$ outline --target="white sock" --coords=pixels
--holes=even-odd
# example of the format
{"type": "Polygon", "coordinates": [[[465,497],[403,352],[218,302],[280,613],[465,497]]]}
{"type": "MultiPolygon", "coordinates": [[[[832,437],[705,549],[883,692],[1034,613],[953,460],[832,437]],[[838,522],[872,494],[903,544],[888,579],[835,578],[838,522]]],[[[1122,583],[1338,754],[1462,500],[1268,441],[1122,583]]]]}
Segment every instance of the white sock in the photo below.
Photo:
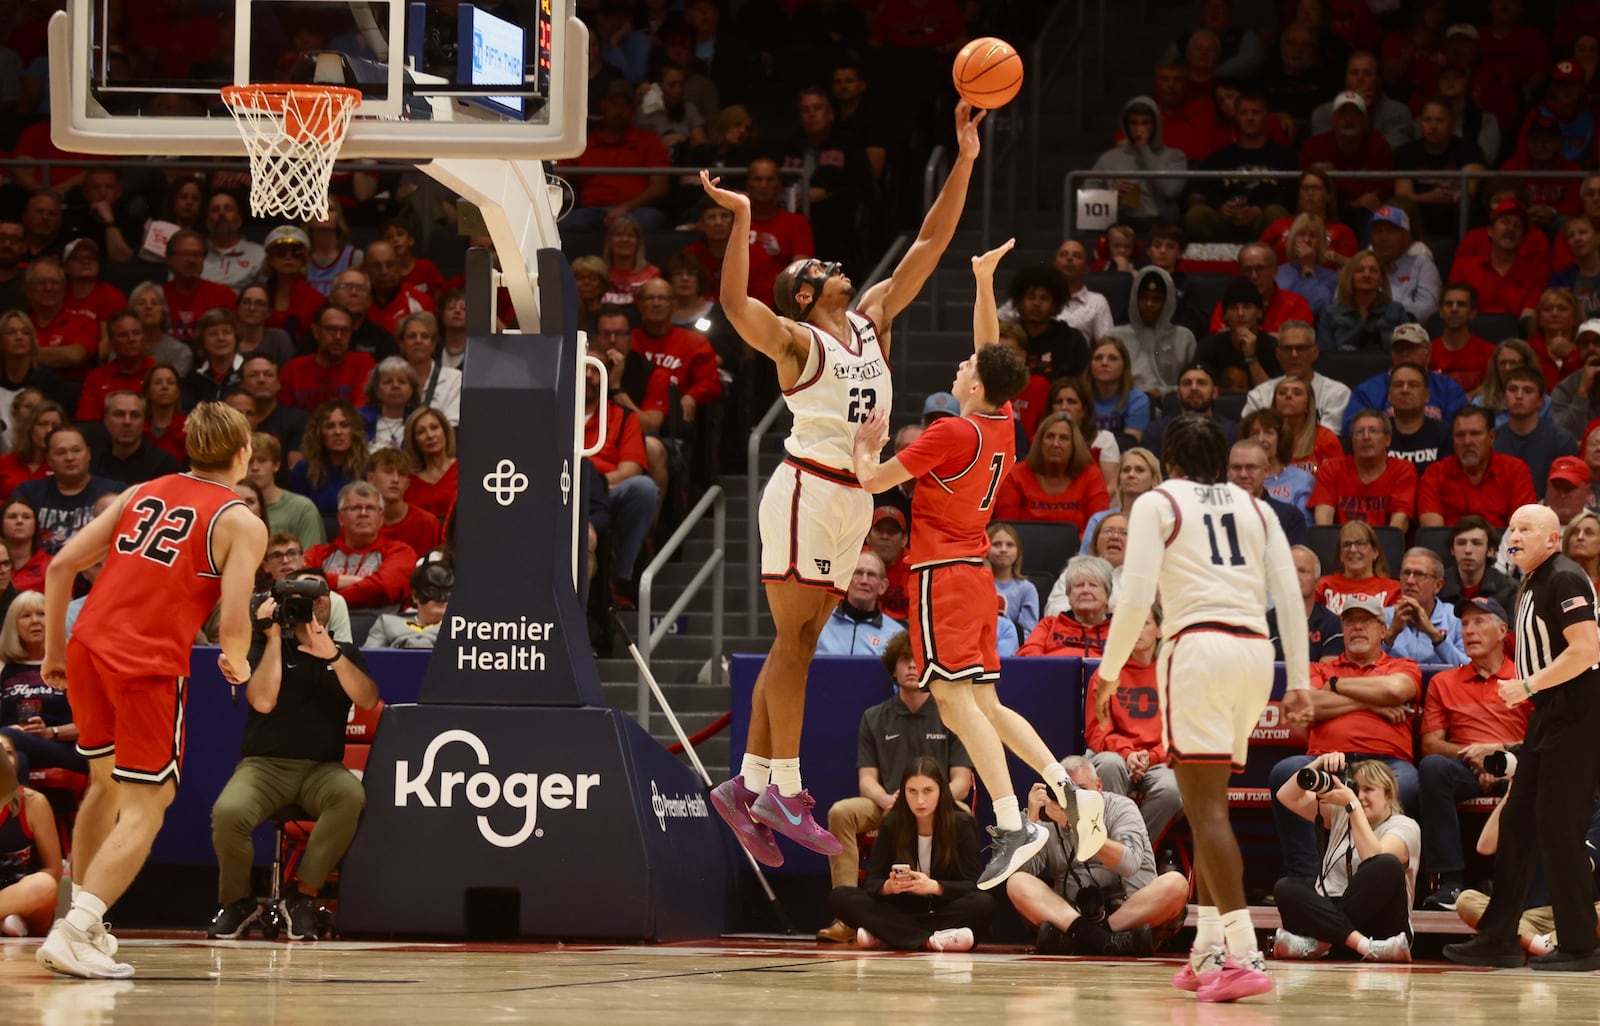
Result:
{"type": "Polygon", "coordinates": [[[747,753],[743,756],[741,770],[744,786],[758,795],[764,791],[770,783],[772,762],[768,759],[747,753]]]}
{"type": "Polygon", "coordinates": [[[1202,968],[1202,964],[1214,948],[1225,943],[1223,923],[1220,913],[1215,906],[1199,906],[1196,935],[1191,952],[1191,965],[1197,972],[1202,968]]]}
{"type": "Polygon", "coordinates": [[[1043,769],[1042,774],[1047,783],[1058,786],[1065,791],[1070,792],[1076,789],[1072,783],[1066,770],[1057,762],[1051,762],[1043,769]]]}
{"type": "Polygon", "coordinates": [[[1000,798],[996,798],[993,802],[993,808],[996,818],[997,826],[1004,831],[1012,831],[1022,829],[1023,823],[1015,794],[1000,798]]]}
{"type": "Polygon", "coordinates": [[[1242,908],[1222,914],[1221,920],[1228,953],[1237,961],[1242,961],[1245,957],[1258,953],[1258,943],[1248,908],[1242,908]]]}
{"type": "Polygon", "coordinates": [[[75,901],[78,896],[83,890],[82,886],[76,882],[71,882],[71,899],[75,901]]]}
{"type": "Polygon", "coordinates": [[[781,796],[787,798],[797,796],[802,789],[799,758],[771,760],[771,783],[776,785],[781,796]]]}
{"type": "Polygon", "coordinates": [[[65,918],[67,923],[86,933],[94,927],[103,923],[107,905],[100,898],[85,890],[80,890],[74,897],[71,909],[65,918]]]}

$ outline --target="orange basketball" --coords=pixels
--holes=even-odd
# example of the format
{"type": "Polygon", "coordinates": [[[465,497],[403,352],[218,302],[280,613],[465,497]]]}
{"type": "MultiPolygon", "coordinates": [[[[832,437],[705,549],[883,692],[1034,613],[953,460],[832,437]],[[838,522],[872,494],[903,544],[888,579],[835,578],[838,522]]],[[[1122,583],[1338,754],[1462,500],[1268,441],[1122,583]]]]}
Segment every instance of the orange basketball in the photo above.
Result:
{"type": "Polygon", "coordinates": [[[1014,99],[1020,90],[1023,78],[1023,65],[1019,54],[1006,41],[993,37],[984,37],[970,41],[960,50],[954,62],[952,76],[956,90],[973,108],[986,109],[999,108],[1014,99]]]}

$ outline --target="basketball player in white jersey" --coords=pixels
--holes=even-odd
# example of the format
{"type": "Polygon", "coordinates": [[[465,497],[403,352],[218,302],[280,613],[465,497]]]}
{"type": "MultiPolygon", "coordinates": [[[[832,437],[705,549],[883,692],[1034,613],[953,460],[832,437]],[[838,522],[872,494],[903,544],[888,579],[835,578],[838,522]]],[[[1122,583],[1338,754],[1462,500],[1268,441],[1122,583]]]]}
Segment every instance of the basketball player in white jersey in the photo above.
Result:
{"type": "Polygon", "coordinates": [[[762,544],[761,574],[777,635],[754,687],[750,728],[740,774],[712,790],[713,804],[754,858],[771,867],[783,863],[773,830],[814,851],[831,856],[841,851],[838,841],[813,818],[814,799],[802,787],[799,762],[807,671],[820,633],[847,586],[870,525],[872,498],[860,485],[851,469],[855,430],[874,409],[889,409],[893,396],[888,366],[892,319],[910,304],[939,263],[958,225],[980,144],[977,128],[982,119],[963,101],[955,111],[959,153],[943,189],[926,216],[918,236],[889,278],[865,291],[854,311],[848,309],[855,292],[837,264],[810,258],[792,263],[775,280],[774,311],[748,295],[749,255],[750,208],[748,196],[722,189],[707,171],[701,177],[706,193],[735,216],[723,267],[721,301],[728,320],[747,343],[773,360],[795,423],[785,444],[787,455],[764,491],[759,513],[762,544]]]}
{"type": "MultiPolygon", "coordinates": [[[[1228,818],[1227,785],[1230,773],[1245,768],[1249,736],[1272,692],[1274,650],[1266,630],[1268,594],[1280,611],[1300,609],[1298,579],[1289,546],[1273,511],[1225,478],[1230,447],[1219,426],[1206,415],[1184,414],[1173,421],[1164,439],[1163,456],[1170,479],[1132,504],[1118,603],[1106,643],[1096,701],[1103,722],[1110,713],[1110,700],[1159,589],[1163,610],[1163,644],[1157,664],[1166,745],[1194,836],[1200,922],[1190,962],[1172,981],[1205,1001],[1228,1001],[1272,990],[1245,901],[1240,852],[1228,818]]],[[[1288,615],[1279,620],[1288,679],[1284,706],[1291,723],[1310,724],[1308,633],[1303,619],[1288,615]]]]}

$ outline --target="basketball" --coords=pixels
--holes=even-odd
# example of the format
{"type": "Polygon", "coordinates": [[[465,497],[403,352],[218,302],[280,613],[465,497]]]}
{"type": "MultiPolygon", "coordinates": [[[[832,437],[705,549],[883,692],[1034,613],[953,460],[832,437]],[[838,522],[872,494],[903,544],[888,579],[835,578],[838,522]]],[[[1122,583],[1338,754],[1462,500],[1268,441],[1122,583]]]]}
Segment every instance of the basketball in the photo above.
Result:
{"type": "Polygon", "coordinates": [[[984,37],[970,41],[960,50],[953,64],[952,77],[956,90],[973,108],[996,109],[1013,100],[1020,90],[1023,79],[1023,66],[1020,56],[1011,45],[996,37],[984,37]]]}

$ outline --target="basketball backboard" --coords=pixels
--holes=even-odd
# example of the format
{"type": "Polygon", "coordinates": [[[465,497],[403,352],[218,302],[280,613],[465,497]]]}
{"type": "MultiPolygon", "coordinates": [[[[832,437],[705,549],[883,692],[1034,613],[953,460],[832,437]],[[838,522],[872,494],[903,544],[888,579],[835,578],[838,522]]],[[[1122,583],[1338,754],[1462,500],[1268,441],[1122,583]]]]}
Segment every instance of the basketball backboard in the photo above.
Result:
{"type": "Polygon", "coordinates": [[[50,24],[52,134],[57,147],[70,152],[130,155],[243,156],[246,147],[218,92],[224,86],[271,82],[317,82],[358,87],[364,94],[341,151],[342,158],[413,160],[446,158],[553,159],[577,155],[585,146],[587,31],[574,14],[574,0],[428,0],[69,0],[50,24]]]}

